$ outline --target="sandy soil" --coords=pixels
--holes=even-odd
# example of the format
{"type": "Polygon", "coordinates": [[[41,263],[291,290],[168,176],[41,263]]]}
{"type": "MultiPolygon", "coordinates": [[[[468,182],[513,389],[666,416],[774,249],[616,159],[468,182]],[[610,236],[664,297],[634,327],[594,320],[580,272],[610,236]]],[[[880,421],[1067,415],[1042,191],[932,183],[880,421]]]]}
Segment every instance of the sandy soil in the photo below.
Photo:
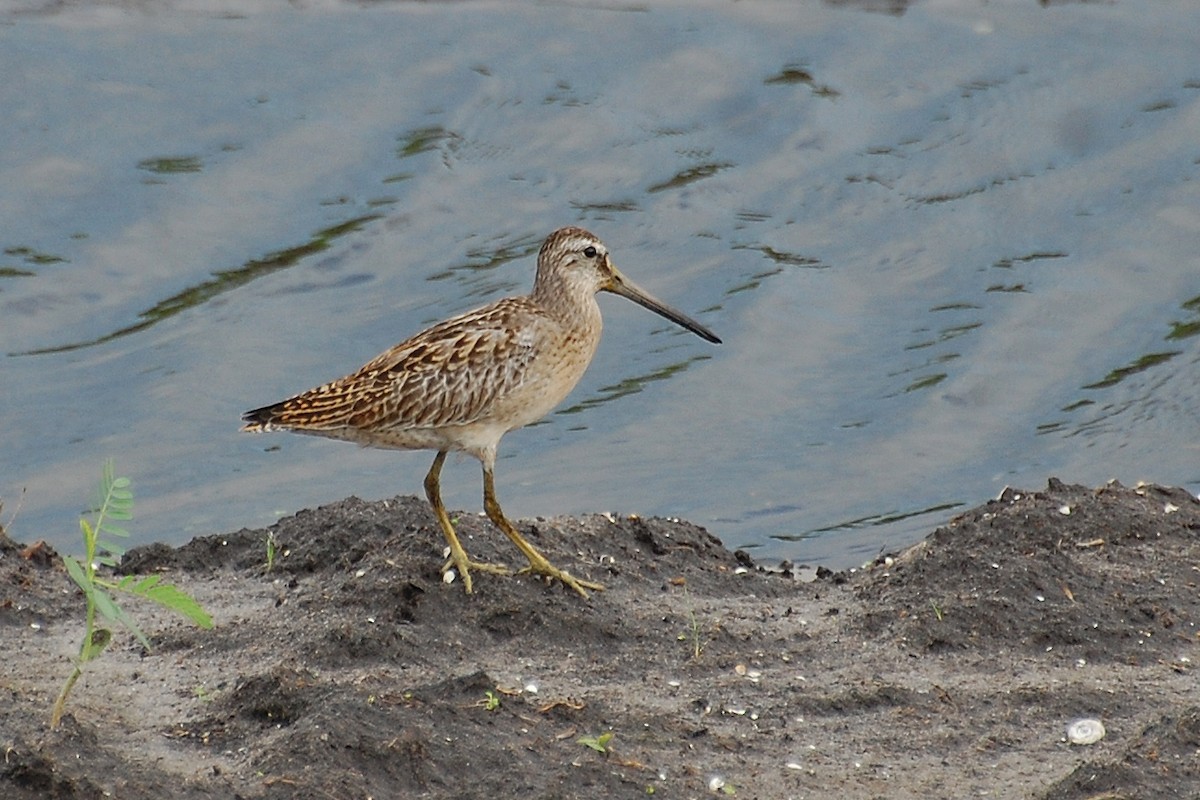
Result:
{"type": "MultiPolygon", "coordinates": [[[[1052,481],[1044,492],[1013,491],[963,515],[910,550],[857,571],[797,579],[791,569],[765,571],[687,522],[603,516],[526,521],[520,527],[554,562],[610,587],[588,600],[533,578],[478,575],[473,596],[439,579],[441,536],[424,503],[408,496],[371,504],[354,498],[283,520],[270,529],[281,550],[270,572],[265,569],[265,529],[199,538],[175,550],[158,544],[129,553],[123,571],[163,574],[202,601],[218,624],[206,632],[148,606],[125,603],[155,644],[148,654],[124,631],[76,685],[62,727],[51,731],[48,714],[81,637],[83,602],[53,551],[0,537],[0,748],[0,796],[7,798],[590,798],[735,796],[745,798],[1200,798],[1200,696],[1194,668],[1200,656],[1200,504],[1186,490],[1110,485],[1094,490],[1052,481]],[[1067,724],[1083,716],[1101,720],[1108,734],[1094,745],[1072,745],[1066,739],[1067,724]]],[[[458,520],[472,557],[516,563],[506,540],[473,514],[458,520]]]]}

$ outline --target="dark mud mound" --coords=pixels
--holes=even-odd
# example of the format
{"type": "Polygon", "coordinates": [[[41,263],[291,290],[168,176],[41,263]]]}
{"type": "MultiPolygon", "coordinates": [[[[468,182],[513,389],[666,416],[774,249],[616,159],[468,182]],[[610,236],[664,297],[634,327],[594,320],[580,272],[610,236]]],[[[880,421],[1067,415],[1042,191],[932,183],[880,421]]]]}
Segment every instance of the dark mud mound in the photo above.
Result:
{"type": "Polygon", "coordinates": [[[1114,483],[1095,490],[1051,480],[1045,492],[1007,490],[996,500],[960,516],[891,563],[881,564],[859,588],[859,597],[880,608],[861,621],[867,631],[891,630],[904,645],[925,652],[971,648],[1012,649],[1030,654],[1054,650],[1088,661],[1118,660],[1136,664],[1171,658],[1194,639],[1200,617],[1200,592],[1186,591],[1200,580],[1196,558],[1200,533],[1200,502],[1184,490],[1149,486],[1131,490],[1114,483]]]}
{"type": "MultiPolygon", "coordinates": [[[[61,729],[48,729],[48,712],[79,641],[83,604],[52,551],[0,539],[0,633],[6,645],[0,689],[0,796],[7,798],[295,798],[694,797],[730,795],[753,798],[868,797],[1195,797],[1195,660],[1200,507],[1186,492],[1155,487],[1085,489],[1052,482],[1044,493],[1014,492],[954,520],[919,546],[872,568],[804,583],[756,568],[698,527],[669,520],[597,517],[522,521],[522,532],[557,565],[609,587],[587,600],[530,576],[477,575],[473,595],[441,580],[442,538],[425,504],[411,497],[371,503],[354,498],[283,520],[270,529],[201,537],[179,548],[154,546],[131,551],[122,568],[140,574],[163,573],[206,605],[218,625],[199,631],[150,607],[128,606],[155,645],[148,654],[124,633],[76,686],[61,729]],[[1086,748],[1066,743],[1065,724],[1084,716],[1102,720],[1109,734],[1086,748]]],[[[460,514],[456,524],[473,559],[520,565],[508,541],[476,514],[460,514]]]]}

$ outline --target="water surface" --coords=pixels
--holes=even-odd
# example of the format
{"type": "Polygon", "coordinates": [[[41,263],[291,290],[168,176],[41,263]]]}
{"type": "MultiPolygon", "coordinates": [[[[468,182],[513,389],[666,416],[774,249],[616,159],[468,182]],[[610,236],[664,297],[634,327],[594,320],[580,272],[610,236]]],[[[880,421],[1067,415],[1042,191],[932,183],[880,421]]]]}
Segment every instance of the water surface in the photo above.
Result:
{"type": "MultiPolygon", "coordinates": [[[[433,454],[377,452],[305,437],[238,435],[238,414],[345,373],[424,325],[530,286],[536,247],[555,226],[580,223],[606,239],[618,265],[643,286],[712,327],[726,342],[716,348],[619,298],[601,298],[608,328],[593,367],[559,413],[504,440],[498,470],[499,497],[513,517],[611,510],[686,517],[762,557],[846,565],[903,545],[1009,484],[1036,488],[1051,474],[1082,483],[1152,480],[1198,489],[1195,401],[1200,303],[1198,11],[1192,3],[1077,5],[926,3],[892,15],[830,5],[745,2],[628,5],[388,4],[256,7],[191,4],[145,9],[94,6],[8,14],[0,28],[0,204],[1,496],[14,536],[76,550],[76,522],[107,456],[136,481],[138,538],[181,542],[195,535],[266,524],[278,515],[352,494],[373,498],[416,492],[433,454]]],[[[451,461],[442,481],[450,507],[480,509],[480,477],[474,460],[451,461]]]]}

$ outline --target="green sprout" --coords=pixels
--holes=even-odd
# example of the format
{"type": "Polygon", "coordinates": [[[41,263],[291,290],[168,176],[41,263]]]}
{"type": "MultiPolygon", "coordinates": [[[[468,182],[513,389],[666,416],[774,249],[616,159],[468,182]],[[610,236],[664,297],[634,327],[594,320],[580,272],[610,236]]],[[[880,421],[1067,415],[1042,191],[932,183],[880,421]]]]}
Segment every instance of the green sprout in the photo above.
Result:
{"type": "Polygon", "coordinates": [[[265,572],[270,573],[273,567],[275,559],[277,546],[274,531],[268,531],[266,538],[266,563],[265,572]]]}
{"type": "Polygon", "coordinates": [[[610,751],[608,744],[613,738],[615,734],[611,731],[607,731],[597,736],[592,736],[586,735],[579,738],[576,743],[582,744],[602,754],[607,755],[610,751]]]}
{"type": "Polygon", "coordinates": [[[688,633],[681,633],[677,636],[677,640],[683,642],[690,640],[693,660],[699,661],[704,645],[701,635],[699,622],[695,612],[695,607],[689,595],[686,583],[682,583],[682,593],[687,606],[687,610],[689,629],[688,633]]]}
{"type": "Polygon", "coordinates": [[[142,597],[181,614],[203,628],[212,628],[212,619],[193,598],[174,585],[162,583],[160,574],[142,578],[132,575],[114,581],[97,575],[98,566],[115,567],[124,550],[113,538],[128,538],[129,533],[117,523],[131,520],[133,495],[129,478],[116,476],[110,459],[104,466],[101,485],[92,523],[85,517],[80,519],[86,557],[81,562],[68,555],[63,556],[64,565],[69,575],[84,593],[86,601],[85,631],[73,669],[63,686],[53,708],[50,727],[58,728],[67,698],[87,663],[100,656],[112,641],[112,629],[97,626],[97,612],[110,622],[119,623],[132,633],[148,652],[151,648],[149,640],[132,619],[115,601],[112,593],[124,593],[142,597]]]}

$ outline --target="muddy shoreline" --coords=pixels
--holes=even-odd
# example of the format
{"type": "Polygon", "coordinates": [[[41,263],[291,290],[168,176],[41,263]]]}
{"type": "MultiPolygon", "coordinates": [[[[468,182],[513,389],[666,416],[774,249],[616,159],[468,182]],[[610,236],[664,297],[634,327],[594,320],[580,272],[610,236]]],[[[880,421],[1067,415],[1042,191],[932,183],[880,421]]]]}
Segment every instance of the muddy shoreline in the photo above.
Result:
{"type": "MultiPolygon", "coordinates": [[[[0,795],[9,798],[557,798],[614,797],[873,798],[877,797],[1188,798],[1200,796],[1200,694],[1193,669],[1200,658],[1200,503],[1183,489],[1070,486],[1052,479],[1043,491],[1013,491],[959,516],[911,549],[854,572],[821,572],[809,583],[762,568],[688,522],[605,516],[524,520],[519,529],[557,564],[609,587],[588,600],[530,577],[477,576],[474,595],[440,580],[441,535],[424,502],[407,496],[371,503],[353,498],[282,520],[270,529],[279,550],[266,570],[266,529],[203,537],[177,548],[154,545],[129,552],[121,567],[140,574],[160,572],[203,602],[218,624],[203,631],[149,606],[128,605],[155,647],[148,655],[124,631],[76,685],[61,728],[50,731],[49,712],[81,635],[83,602],[53,551],[0,538],[0,635],[5,645],[0,693],[0,795]],[[1095,745],[1071,745],[1064,731],[1077,718],[1099,719],[1107,732],[1095,745]]],[[[473,558],[516,563],[505,539],[476,515],[462,513],[458,525],[473,558]]]]}

